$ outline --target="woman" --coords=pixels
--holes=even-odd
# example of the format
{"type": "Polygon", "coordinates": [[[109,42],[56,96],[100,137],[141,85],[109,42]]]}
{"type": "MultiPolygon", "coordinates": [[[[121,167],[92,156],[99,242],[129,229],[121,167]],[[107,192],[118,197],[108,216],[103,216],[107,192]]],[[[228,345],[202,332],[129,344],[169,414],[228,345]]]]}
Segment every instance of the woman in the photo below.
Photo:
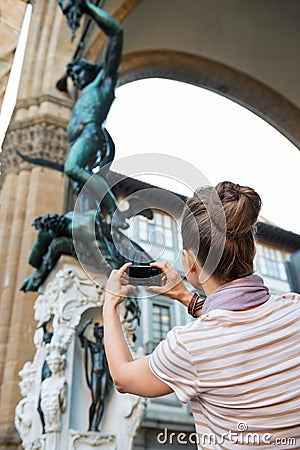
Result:
{"type": "Polygon", "coordinates": [[[183,264],[187,279],[196,290],[203,289],[207,297],[204,303],[197,294],[192,294],[187,290],[178,273],[166,263],[153,264],[162,269],[166,277],[166,284],[162,287],[150,287],[151,292],[163,292],[186,306],[190,314],[197,318],[185,326],[173,328],[152,354],[133,361],[123,335],[118,312],[118,305],[133,288],[126,283],[125,273],[129,264],[112,273],[108,281],[103,313],[105,328],[104,340],[111,374],[118,391],[131,393],[146,397],[160,396],[174,392],[182,403],[190,400],[193,411],[199,449],[246,449],[259,447],[267,449],[272,444],[279,448],[300,448],[300,295],[271,296],[259,276],[253,274],[253,261],[255,254],[253,231],[261,206],[261,199],[253,189],[228,182],[221,182],[214,189],[208,188],[187,201],[182,218],[183,264]],[[216,206],[213,193],[217,194],[222,208],[216,206]],[[216,207],[211,214],[210,202],[216,207]],[[208,255],[211,261],[207,264],[208,255]]]}

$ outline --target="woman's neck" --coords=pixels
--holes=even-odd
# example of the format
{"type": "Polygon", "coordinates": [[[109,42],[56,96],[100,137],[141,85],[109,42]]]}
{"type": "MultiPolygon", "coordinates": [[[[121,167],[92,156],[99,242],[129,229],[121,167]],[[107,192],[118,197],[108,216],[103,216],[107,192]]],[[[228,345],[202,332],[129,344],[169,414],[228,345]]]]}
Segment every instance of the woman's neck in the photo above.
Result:
{"type": "Polygon", "coordinates": [[[224,283],[217,281],[212,277],[210,277],[202,284],[202,288],[207,296],[208,296],[211,294],[224,284],[226,283],[224,281],[224,283]]]}

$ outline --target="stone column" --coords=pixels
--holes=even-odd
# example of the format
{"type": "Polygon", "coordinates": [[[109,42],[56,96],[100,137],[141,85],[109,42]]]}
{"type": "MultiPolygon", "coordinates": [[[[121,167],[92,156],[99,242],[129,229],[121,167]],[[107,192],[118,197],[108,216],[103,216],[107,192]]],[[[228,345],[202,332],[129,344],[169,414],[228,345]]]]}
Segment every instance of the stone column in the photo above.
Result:
{"type": "Polygon", "coordinates": [[[31,227],[34,217],[52,212],[61,213],[63,208],[64,192],[64,178],[63,173],[25,163],[16,153],[16,149],[30,156],[45,158],[63,165],[68,147],[66,136],[66,127],[74,101],[56,90],[56,82],[64,73],[66,64],[72,56],[75,44],[70,45],[70,33],[65,24],[65,19],[55,0],[40,0],[33,3],[33,10],[18,97],[12,121],[5,137],[1,159],[0,226],[0,377],[1,386],[0,409],[0,450],[16,449],[20,440],[13,425],[15,408],[20,398],[18,384],[20,380],[18,373],[26,360],[31,359],[34,351],[33,340],[34,325],[33,314],[33,306],[36,296],[33,292],[25,294],[19,291],[23,279],[32,271],[27,261],[31,246],[36,236],[36,231],[31,227]]]}

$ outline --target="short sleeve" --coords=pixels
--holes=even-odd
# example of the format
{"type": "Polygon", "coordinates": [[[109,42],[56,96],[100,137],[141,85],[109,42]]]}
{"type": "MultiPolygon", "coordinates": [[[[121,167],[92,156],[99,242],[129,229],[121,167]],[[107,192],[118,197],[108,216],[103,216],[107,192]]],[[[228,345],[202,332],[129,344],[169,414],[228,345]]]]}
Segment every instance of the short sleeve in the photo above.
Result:
{"type": "Polygon", "coordinates": [[[178,331],[180,327],[176,327],[167,334],[166,339],[160,342],[151,355],[149,359],[149,366],[154,375],[169,386],[174,391],[178,398],[182,403],[186,403],[193,397],[197,396],[199,392],[199,381],[190,355],[181,339],[178,331]]]}
{"type": "Polygon", "coordinates": [[[297,303],[299,303],[300,301],[300,295],[297,293],[292,292],[285,294],[281,296],[282,298],[293,301],[297,303]]]}

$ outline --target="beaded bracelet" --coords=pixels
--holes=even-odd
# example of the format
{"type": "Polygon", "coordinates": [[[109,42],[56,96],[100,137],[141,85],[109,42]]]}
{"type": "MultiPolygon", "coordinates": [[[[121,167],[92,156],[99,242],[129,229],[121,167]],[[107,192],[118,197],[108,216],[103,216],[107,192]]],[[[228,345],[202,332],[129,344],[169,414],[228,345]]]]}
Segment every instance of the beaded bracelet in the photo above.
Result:
{"type": "Polygon", "coordinates": [[[198,317],[196,313],[198,311],[202,308],[205,301],[205,299],[202,299],[197,292],[194,292],[191,300],[188,306],[188,312],[192,317],[196,318],[198,317]]]}

